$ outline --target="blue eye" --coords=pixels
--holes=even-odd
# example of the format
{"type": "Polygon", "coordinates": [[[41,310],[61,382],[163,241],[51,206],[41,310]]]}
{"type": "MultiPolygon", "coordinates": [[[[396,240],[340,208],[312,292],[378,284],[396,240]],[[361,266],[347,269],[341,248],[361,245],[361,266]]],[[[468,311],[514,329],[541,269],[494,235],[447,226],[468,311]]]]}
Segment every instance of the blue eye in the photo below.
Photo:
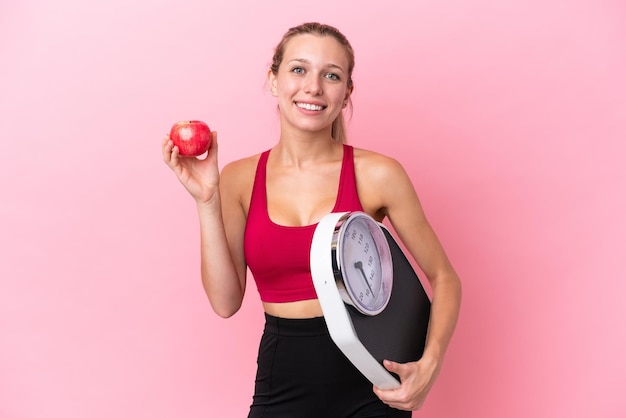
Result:
{"type": "Polygon", "coordinates": [[[327,78],[331,80],[335,80],[336,81],[340,80],[340,77],[336,74],[332,73],[328,73],[324,76],[327,78]]]}
{"type": "Polygon", "coordinates": [[[291,71],[297,74],[302,74],[304,73],[304,69],[300,67],[294,67],[291,71]]]}

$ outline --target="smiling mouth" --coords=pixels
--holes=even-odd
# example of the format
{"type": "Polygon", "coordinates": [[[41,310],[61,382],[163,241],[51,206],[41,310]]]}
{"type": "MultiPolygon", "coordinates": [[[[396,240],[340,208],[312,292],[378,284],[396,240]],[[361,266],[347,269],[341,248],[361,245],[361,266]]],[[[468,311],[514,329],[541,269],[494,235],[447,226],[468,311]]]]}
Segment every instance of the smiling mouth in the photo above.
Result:
{"type": "Polygon", "coordinates": [[[326,108],[326,106],[316,105],[315,104],[303,103],[296,102],[296,106],[302,109],[313,111],[320,111],[326,108]]]}

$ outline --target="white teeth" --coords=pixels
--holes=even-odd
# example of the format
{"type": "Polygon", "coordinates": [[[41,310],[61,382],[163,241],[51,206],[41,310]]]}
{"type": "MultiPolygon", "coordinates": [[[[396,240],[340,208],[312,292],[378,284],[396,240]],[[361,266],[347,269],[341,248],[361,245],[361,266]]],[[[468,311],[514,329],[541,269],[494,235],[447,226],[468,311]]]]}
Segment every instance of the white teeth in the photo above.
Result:
{"type": "Polygon", "coordinates": [[[319,111],[323,109],[323,107],[322,106],[305,103],[297,103],[297,106],[304,109],[308,110],[312,110],[319,111]]]}

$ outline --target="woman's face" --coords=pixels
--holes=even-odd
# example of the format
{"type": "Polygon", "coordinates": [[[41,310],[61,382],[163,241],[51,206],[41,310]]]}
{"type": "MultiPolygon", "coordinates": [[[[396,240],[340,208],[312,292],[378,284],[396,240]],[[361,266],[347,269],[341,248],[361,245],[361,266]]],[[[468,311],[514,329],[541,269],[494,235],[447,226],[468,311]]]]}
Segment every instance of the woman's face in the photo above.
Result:
{"type": "Polygon", "coordinates": [[[331,36],[321,36],[306,34],[296,36],[288,41],[277,74],[269,73],[269,79],[272,93],[278,100],[283,130],[288,129],[310,132],[330,131],[333,122],[338,116],[348,99],[351,91],[347,86],[348,76],[348,57],[342,45],[331,36]]]}

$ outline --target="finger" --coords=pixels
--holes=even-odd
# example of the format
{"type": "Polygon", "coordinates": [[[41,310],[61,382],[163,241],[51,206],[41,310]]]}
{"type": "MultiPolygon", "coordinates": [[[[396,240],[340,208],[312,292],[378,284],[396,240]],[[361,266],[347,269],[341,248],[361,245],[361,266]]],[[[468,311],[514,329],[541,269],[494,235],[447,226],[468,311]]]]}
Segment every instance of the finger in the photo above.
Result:
{"type": "Polygon", "coordinates": [[[178,160],[179,154],[180,151],[178,146],[172,144],[171,153],[171,161],[174,165],[178,164],[178,160]]]}
{"type": "Polygon", "coordinates": [[[215,131],[211,131],[212,141],[211,139],[208,151],[207,158],[209,160],[213,163],[217,164],[218,145],[217,136],[217,132],[215,131]]]}
{"type": "Polygon", "coordinates": [[[210,142],[209,150],[214,150],[216,151],[218,147],[217,136],[217,131],[212,131],[211,133],[212,137],[211,144],[210,142]]]}
{"type": "Polygon", "coordinates": [[[165,162],[169,162],[171,158],[171,154],[173,145],[173,143],[169,138],[169,136],[167,136],[163,139],[162,144],[162,149],[163,159],[165,162]]]}
{"type": "Polygon", "coordinates": [[[172,141],[168,139],[167,141],[164,141],[163,149],[163,158],[166,163],[172,168],[178,164],[179,148],[174,145],[172,141]]]}
{"type": "Polygon", "coordinates": [[[399,373],[402,369],[402,364],[392,361],[388,360],[384,360],[383,363],[384,367],[389,371],[397,374],[401,374],[399,373]]]}
{"type": "Polygon", "coordinates": [[[384,403],[394,408],[402,410],[411,410],[409,403],[407,401],[406,388],[402,388],[384,390],[374,386],[373,390],[375,395],[384,403]]]}

